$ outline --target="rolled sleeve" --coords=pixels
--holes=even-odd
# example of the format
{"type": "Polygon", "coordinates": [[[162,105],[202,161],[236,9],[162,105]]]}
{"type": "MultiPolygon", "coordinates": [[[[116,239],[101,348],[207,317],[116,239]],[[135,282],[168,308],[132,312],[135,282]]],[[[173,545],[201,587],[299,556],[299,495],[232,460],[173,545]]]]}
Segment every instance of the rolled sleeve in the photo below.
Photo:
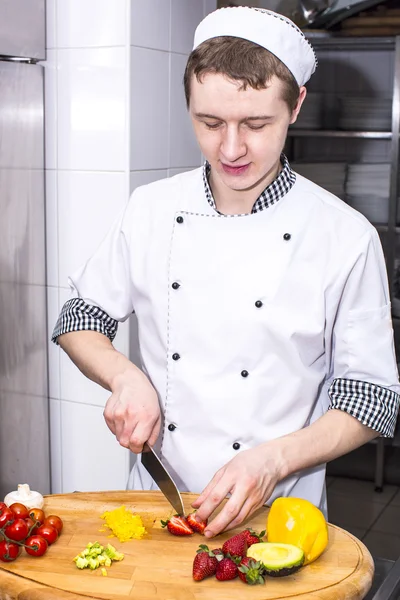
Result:
{"type": "Polygon", "coordinates": [[[362,423],[378,432],[384,437],[393,437],[395,432],[396,422],[400,401],[400,396],[393,391],[373,384],[368,382],[344,379],[335,379],[329,389],[330,404],[329,409],[338,409],[346,412],[357,419],[362,423]]]}
{"type": "Polygon", "coordinates": [[[338,278],[337,289],[338,302],[334,314],[331,342],[330,387],[328,391],[330,402],[329,408],[342,410],[350,414],[385,437],[393,437],[399,406],[399,381],[394,346],[391,310],[385,263],[379,238],[375,230],[371,228],[363,237],[354,251],[353,257],[344,265],[338,278]]]}
{"type": "Polygon", "coordinates": [[[58,337],[67,332],[90,330],[106,335],[112,342],[116,336],[118,325],[118,321],[110,317],[107,313],[97,306],[93,306],[88,304],[79,298],[73,298],[65,303],[62,309],[54,329],[51,340],[58,345],[58,337]]]}

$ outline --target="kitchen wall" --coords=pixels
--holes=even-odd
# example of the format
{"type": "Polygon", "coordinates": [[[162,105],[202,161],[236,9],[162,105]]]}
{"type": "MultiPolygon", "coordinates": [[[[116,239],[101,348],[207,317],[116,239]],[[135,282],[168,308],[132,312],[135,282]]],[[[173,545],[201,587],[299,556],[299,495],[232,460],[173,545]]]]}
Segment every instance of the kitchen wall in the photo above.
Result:
{"type": "MultiPolygon", "coordinates": [[[[135,187],[201,165],[201,156],[195,142],[185,108],[182,79],[186,58],[190,51],[195,27],[202,18],[216,7],[216,0],[87,0],[47,0],[47,50],[45,95],[46,101],[46,184],[48,329],[52,331],[61,307],[69,297],[67,277],[93,253],[135,187]]],[[[128,451],[120,447],[105,425],[103,411],[109,393],[85,378],[60,349],[51,343],[49,347],[50,425],[53,493],[90,490],[124,489],[132,460],[128,451]]],[[[135,322],[133,318],[120,326],[115,346],[137,362],[138,356],[135,322]]]]}

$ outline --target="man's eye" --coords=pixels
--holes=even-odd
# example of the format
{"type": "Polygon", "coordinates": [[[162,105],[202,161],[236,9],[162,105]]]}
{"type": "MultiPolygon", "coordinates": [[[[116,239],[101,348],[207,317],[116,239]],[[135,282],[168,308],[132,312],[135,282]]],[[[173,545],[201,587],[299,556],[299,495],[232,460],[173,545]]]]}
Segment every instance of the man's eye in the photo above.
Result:
{"type": "Polygon", "coordinates": [[[205,122],[206,127],[209,129],[216,129],[222,124],[218,123],[209,123],[205,122]]]}
{"type": "Polygon", "coordinates": [[[262,130],[266,125],[265,123],[261,125],[255,125],[247,124],[248,128],[252,130],[262,130]]]}

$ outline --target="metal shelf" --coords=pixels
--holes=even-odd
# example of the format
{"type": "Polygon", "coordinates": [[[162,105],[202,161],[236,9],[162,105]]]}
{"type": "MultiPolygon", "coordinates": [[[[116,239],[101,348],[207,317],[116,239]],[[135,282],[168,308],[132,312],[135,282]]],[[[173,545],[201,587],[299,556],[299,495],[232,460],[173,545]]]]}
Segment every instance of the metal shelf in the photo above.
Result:
{"type": "MultiPolygon", "coordinates": [[[[373,222],[373,225],[379,233],[387,233],[389,229],[388,225],[382,224],[374,224],[373,222]]],[[[395,230],[396,234],[396,235],[400,234],[400,226],[396,226],[395,230]]]]}
{"type": "Polygon", "coordinates": [[[315,48],[322,51],[327,50],[364,50],[368,51],[383,50],[394,50],[396,43],[396,36],[378,37],[347,37],[319,31],[307,30],[302,30],[305,36],[315,48]]]}
{"type": "Polygon", "coordinates": [[[292,128],[294,129],[289,129],[288,134],[289,137],[314,137],[348,138],[383,139],[392,140],[392,131],[358,131],[336,130],[323,130],[301,129],[292,128]]]}

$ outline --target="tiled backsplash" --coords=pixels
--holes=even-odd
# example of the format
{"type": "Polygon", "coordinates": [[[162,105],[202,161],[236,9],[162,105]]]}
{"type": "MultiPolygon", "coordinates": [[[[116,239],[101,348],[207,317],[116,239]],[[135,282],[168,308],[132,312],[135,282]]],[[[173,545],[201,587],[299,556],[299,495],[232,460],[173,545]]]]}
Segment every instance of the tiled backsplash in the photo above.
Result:
{"type": "MultiPolygon", "coordinates": [[[[201,156],[194,139],[186,112],[182,82],[183,69],[191,47],[195,27],[206,14],[216,8],[215,0],[86,0],[47,0],[46,119],[46,152],[48,327],[50,335],[63,302],[69,297],[67,276],[91,255],[135,187],[200,165],[201,156]]],[[[60,349],[51,344],[49,349],[52,482],[53,493],[79,490],[125,489],[131,461],[130,453],[119,446],[103,420],[103,408],[109,393],[85,378],[60,349]],[[99,448],[95,468],[90,450],[94,447],[99,448]]],[[[138,361],[135,337],[135,321],[121,325],[115,342],[118,349],[138,361]]]]}

